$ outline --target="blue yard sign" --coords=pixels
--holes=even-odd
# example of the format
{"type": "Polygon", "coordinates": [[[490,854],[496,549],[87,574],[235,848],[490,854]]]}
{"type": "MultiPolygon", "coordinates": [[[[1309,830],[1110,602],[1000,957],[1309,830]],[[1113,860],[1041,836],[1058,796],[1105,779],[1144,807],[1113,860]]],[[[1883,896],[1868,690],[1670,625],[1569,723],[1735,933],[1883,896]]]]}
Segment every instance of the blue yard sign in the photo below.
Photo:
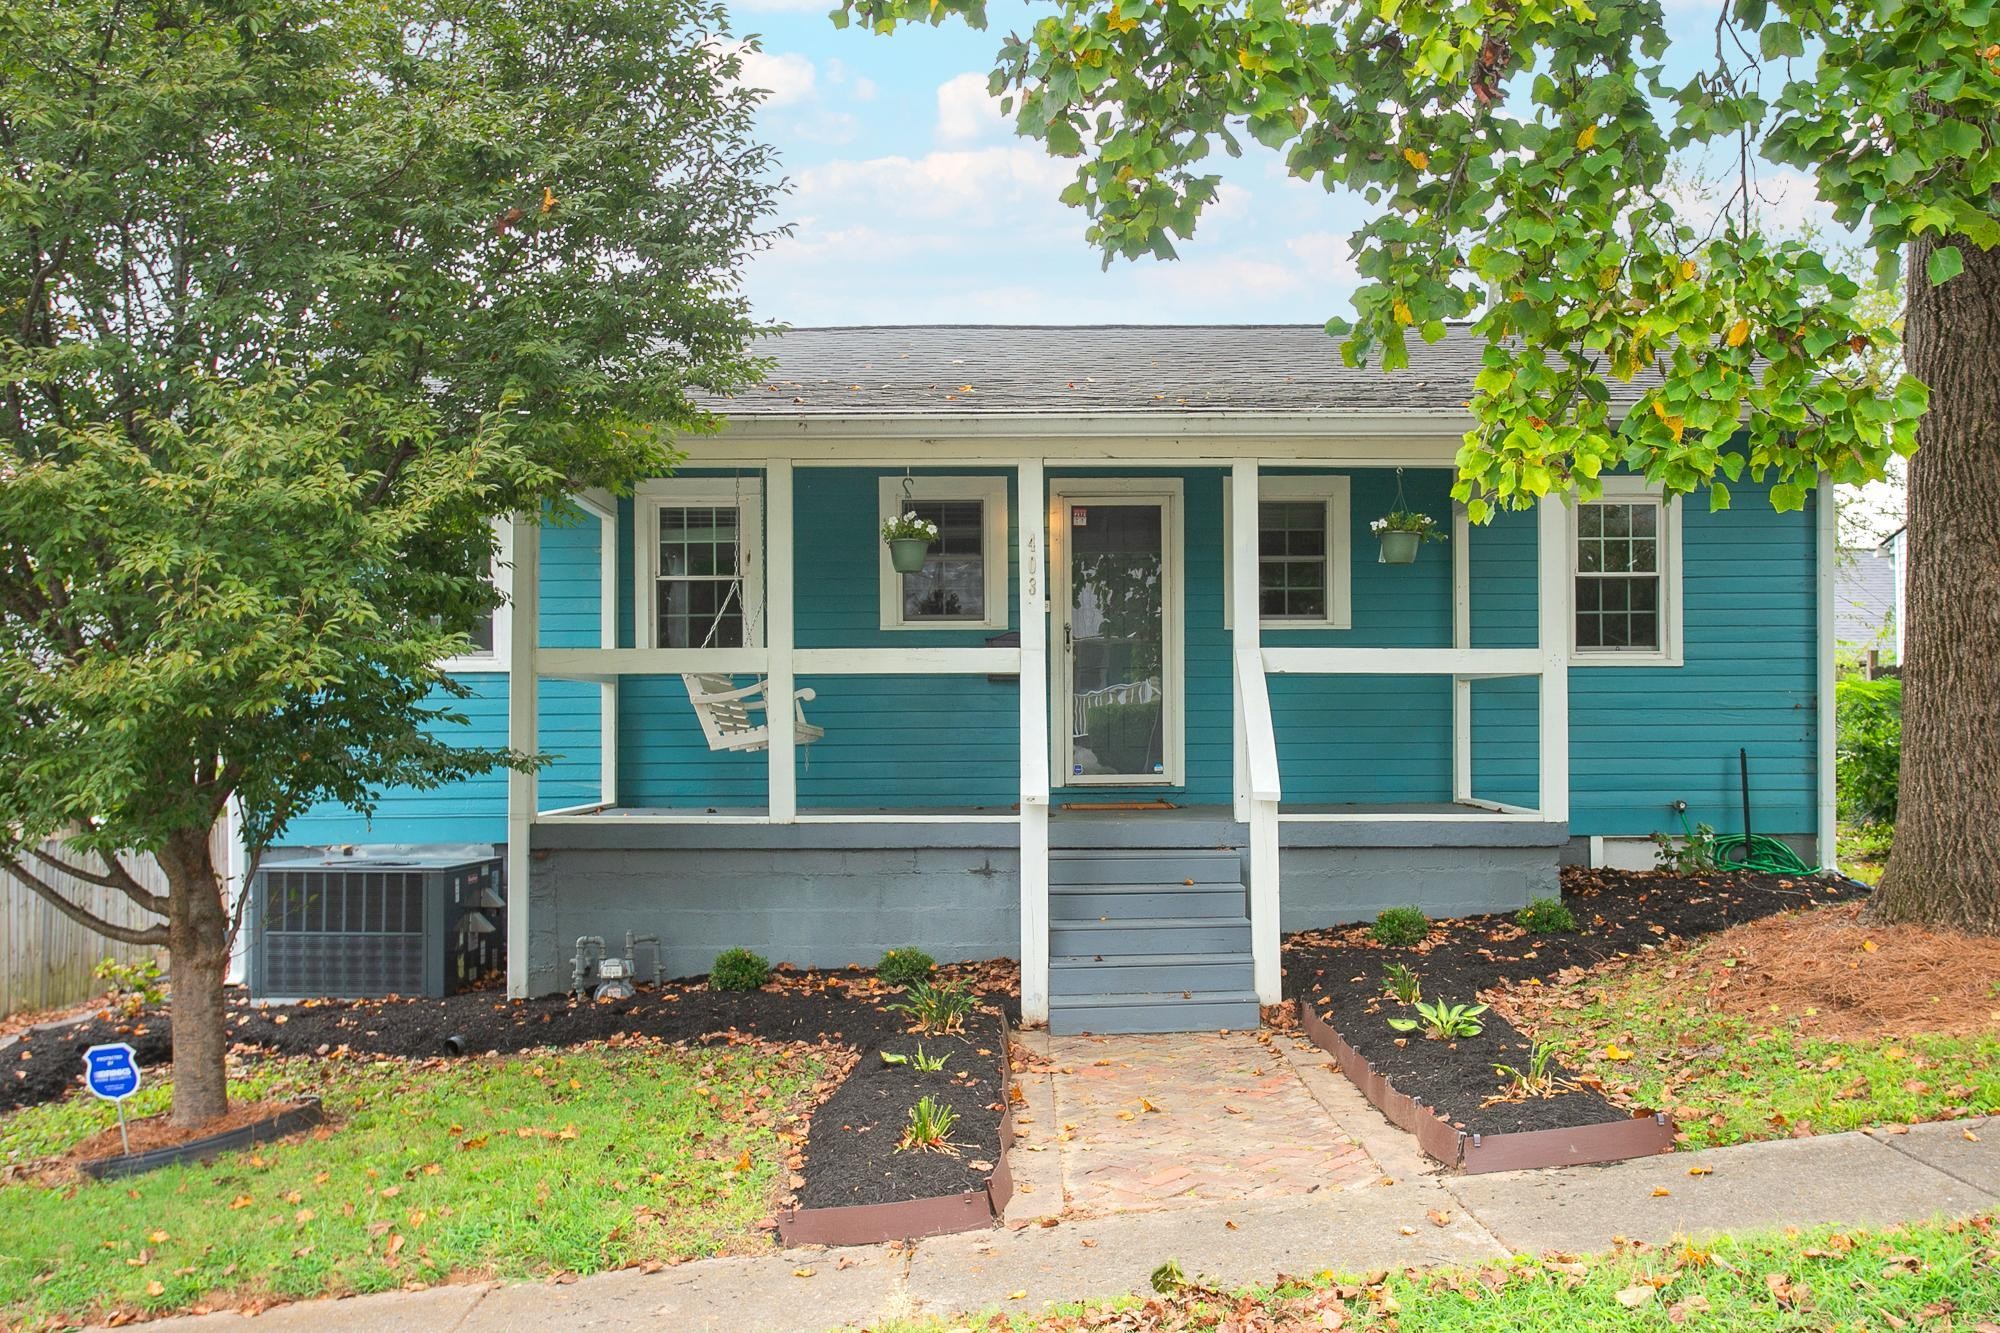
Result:
{"type": "Polygon", "coordinates": [[[124,1042],[92,1046],[85,1051],[85,1079],[88,1090],[99,1098],[113,1101],[118,1111],[121,1141],[128,1156],[130,1151],[122,1102],[137,1091],[142,1080],[134,1049],[124,1042]]]}

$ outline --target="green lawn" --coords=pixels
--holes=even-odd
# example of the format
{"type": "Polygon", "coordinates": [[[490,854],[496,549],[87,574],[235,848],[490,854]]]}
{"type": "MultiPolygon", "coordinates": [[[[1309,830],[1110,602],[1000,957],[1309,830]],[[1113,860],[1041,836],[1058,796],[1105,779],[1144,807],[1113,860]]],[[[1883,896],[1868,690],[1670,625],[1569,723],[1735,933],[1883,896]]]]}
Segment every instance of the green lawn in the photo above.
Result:
{"type": "Polygon", "coordinates": [[[1893,1038],[1833,1039],[1808,1032],[1810,1013],[1769,1012],[1755,1019],[1720,1011],[1703,1002],[1698,980],[1704,968],[1728,965],[1711,943],[1662,958],[1650,958],[1562,987],[1553,987],[1534,1005],[1533,1022],[1538,1038],[1557,1046],[1567,1064],[1596,1076],[1640,1106],[1670,1111],[1692,1148],[1896,1123],[1909,1123],[2000,1111],[2000,1021],[1966,1036],[1917,1032],[1893,1038]]]}
{"type": "MultiPolygon", "coordinates": [[[[970,1318],[892,1322],[875,1333],[942,1333],[946,1330],[1080,1330],[1084,1329],[1261,1330],[1294,1329],[1421,1330],[1425,1333],[1581,1333],[1597,1329],[1722,1330],[1976,1330],[2000,1308],[2000,1241],[1991,1215],[1973,1221],[1877,1231],[1820,1231],[1654,1248],[1638,1246],[1605,1258],[1525,1259],[1487,1265],[1342,1278],[1329,1274],[1275,1288],[1230,1292],[1184,1289],[1161,1296],[1030,1313],[1007,1310],[970,1318]]],[[[1182,1258],[1187,1274],[1197,1274],[1190,1255],[1182,1258]]]]}
{"type": "Polygon", "coordinates": [[[1891,848],[1893,837],[1893,827],[1878,825],[1858,825],[1842,822],[1837,826],[1836,855],[1842,872],[1872,887],[1878,883],[1891,848]]]}
{"type": "MultiPolygon", "coordinates": [[[[0,1186],[0,1323],[57,1315],[76,1317],[127,1307],[155,1313],[246,1298],[290,1299],[392,1288],[474,1274],[519,1279],[707,1255],[745,1246],[768,1211],[790,1146],[780,1135],[803,1111],[820,1066],[808,1055],[627,1045],[453,1062],[273,1061],[251,1068],[235,1090],[241,1096],[318,1092],[339,1123],[314,1135],[122,1181],[55,1186],[19,1181],[0,1186]]],[[[115,1121],[102,1104],[74,1099],[24,1110],[0,1122],[0,1160],[21,1162],[62,1150],[115,1121]]],[[[142,1092],[142,1112],[164,1107],[166,1088],[142,1092]]]]}

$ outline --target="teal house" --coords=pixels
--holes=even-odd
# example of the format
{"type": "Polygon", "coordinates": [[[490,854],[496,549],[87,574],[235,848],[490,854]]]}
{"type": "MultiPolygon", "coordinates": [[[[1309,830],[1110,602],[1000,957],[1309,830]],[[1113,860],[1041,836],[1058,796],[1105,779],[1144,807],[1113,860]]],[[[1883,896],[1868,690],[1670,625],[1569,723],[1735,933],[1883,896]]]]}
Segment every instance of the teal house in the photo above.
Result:
{"type": "Polygon", "coordinates": [[[794,330],[772,339],[769,381],[726,403],[722,432],[685,441],[684,465],[627,496],[578,495],[574,513],[512,526],[497,574],[510,596],[483,651],[449,665],[473,688],[464,735],[547,754],[546,768],[427,792],[386,792],[371,817],[322,807],[293,822],[279,856],[470,843],[505,849],[508,982],[516,995],[562,990],[577,937],[659,934],[671,973],[696,974],[732,945],[805,966],[870,964],[889,946],[915,944],[943,959],[1018,958],[1025,1015],[1074,1032],[1247,1026],[1280,995],[1280,935],[1415,902],[1436,916],[1511,909],[1555,890],[1562,863],[1650,865],[1649,834],[1681,829],[1676,802],[1721,831],[1740,829],[1746,752],[1755,832],[1787,837],[1811,860],[1831,859],[1832,506],[1781,514],[1747,481],[1725,512],[1666,498],[1637,478],[1615,478],[1593,504],[1551,502],[1472,528],[1448,495],[1481,346],[1458,329],[1395,375],[1343,367],[1319,328],[1291,327],[921,327],[794,330]],[[1373,527],[1393,509],[1430,515],[1442,539],[1397,552],[1373,527]],[[936,539],[896,560],[880,528],[909,512],[936,526],[936,539]]]}

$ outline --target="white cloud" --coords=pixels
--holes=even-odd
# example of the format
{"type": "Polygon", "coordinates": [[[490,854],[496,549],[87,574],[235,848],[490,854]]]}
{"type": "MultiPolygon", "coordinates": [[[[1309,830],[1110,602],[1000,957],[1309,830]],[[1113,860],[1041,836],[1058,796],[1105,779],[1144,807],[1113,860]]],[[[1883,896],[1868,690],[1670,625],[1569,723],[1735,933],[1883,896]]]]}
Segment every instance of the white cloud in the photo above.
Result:
{"type": "Polygon", "coordinates": [[[742,86],[766,90],[765,106],[775,108],[796,104],[814,97],[817,82],[815,66],[810,59],[800,54],[742,50],[740,56],[742,71],[737,83],[742,86]]]}
{"type": "Polygon", "coordinates": [[[938,86],[936,95],[937,117],[935,136],[939,143],[950,145],[967,145],[1004,135],[1011,130],[1011,119],[1001,112],[998,99],[988,95],[985,76],[969,72],[958,75],[938,86]]]}
{"type": "Polygon", "coordinates": [[[871,79],[863,75],[855,79],[852,86],[852,93],[856,101],[865,103],[873,102],[878,94],[878,85],[871,79]]]}
{"type": "Polygon", "coordinates": [[[834,8],[834,0],[737,0],[731,7],[732,11],[775,13],[808,13],[824,15],[834,8]]]}
{"type": "Polygon", "coordinates": [[[837,160],[805,168],[796,175],[795,199],[808,209],[842,205],[878,219],[890,210],[901,218],[948,222],[970,230],[1000,222],[1014,227],[1016,219],[1001,217],[1001,210],[1044,205],[1044,210],[1064,211],[1054,197],[1071,176],[1071,168],[1033,148],[1011,146],[936,151],[917,158],[897,156],[857,160],[837,160]]]}

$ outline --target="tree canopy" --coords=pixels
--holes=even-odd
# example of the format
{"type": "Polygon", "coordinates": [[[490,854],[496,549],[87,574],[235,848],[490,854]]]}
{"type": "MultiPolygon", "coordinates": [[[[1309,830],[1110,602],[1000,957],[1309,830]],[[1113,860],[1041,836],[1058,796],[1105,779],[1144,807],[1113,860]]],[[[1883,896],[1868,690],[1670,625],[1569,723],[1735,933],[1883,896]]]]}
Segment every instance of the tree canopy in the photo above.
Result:
{"type": "MultiPolygon", "coordinates": [[[[1668,80],[1666,27],[1658,0],[1330,0],[1066,0],[999,47],[990,87],[1016,112],[1018,129],[1078,167],[1062,198],[1088,214],[1087,238],[1107,256],[1171,255],[1218,191],[1210,158],[1254,140],[1282,152],[1293,176],[1357,190],[1378,209],[1352,238],[1361,277],[1352,325],[1336,320],[1344,357],[1400,368],[1411,336],[1436,340],[1449,320],[1469,319],[1488,342],[1458,484],[1475,517],[1574,485],[1589,496],[1602,469],[1634,466],[1675,493],[1707,489],[1718,506],[1742,472],[1772,476],[1775,504],[1798,509],[1822,470],[1841,482],[1866,482],[1913,445],[1926,391],[1911,378],[1886,382],[1871,351],[1894,336],[1855,304],[1856,286],[1808,242],[1767,237],[1750,203],[1757,164],[1798,167],[1893,272],[1904,245],[1932,239],[1924,280],[1946,283],[1961,269],[1955,244],[2000,242],[1999,61],[1992,0],[1726,0],[1717,7],[1713,50],[1690,79],[1668,80]],[[1712,220],[1685,211],[1670,188],[1670,167],[1690,156],[1722,156],[1739,169],[1736,193],[1712,220]],[[1604,380],[1613,376],[1645,383],[1637,408],[1614,420],[1604,380]]],[[[984,0],[846,0],[833,17],[887,32],[902,22],[985,21],[984,0]]]]}
{"type": "Polygon", "coordinates": [[[428,785],[531,757],[449,743],[454,683],[436,668],[495,606],[493,520],[670,469],[673,433],[709,424],[695,398],[754,379],[753,322],[738,283],[743,258],[767,241],[776,179],[722,9],[699,0],[0,0],[0,686],[0,865],[83,920],[41,873],[52,864],[125,891],[166,922],[116,935],[172,945],[178,1097],[197,1092],[195,1121],[221,1110],[220,975],[227,929],[206,832],[231,800],[253,856],[318,799],[370,810],[384,784],[428,785]],[[164,898],[143,892],[116,861],[72,866],[40,846],[60,834],[75,851],[156,853],[173,888],[164,898]],[[183,1037],[209,1036],[199,1069],[181,1069],[183,1037]]]}

